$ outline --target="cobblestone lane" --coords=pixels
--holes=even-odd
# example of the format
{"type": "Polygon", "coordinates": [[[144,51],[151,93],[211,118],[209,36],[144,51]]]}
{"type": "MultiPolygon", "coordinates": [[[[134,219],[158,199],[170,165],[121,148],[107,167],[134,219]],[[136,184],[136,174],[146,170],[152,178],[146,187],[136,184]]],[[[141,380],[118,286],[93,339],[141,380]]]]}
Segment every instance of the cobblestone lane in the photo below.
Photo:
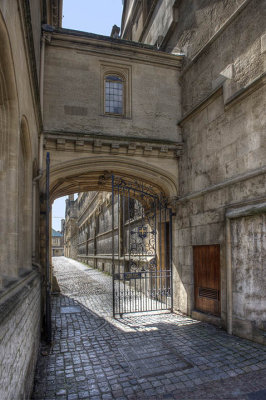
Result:
{"type": "Polygon", "coordinates": [[[32,399],[64,399],[68,400],[85,399],[101,400],[116,399],[235,399],[260,400],[266,399],[266,349],[261,345],[229,335],[216,327],[190,319],[181,315],[165,313],[131,314],[115,320],[111,317],[112,309],[112,283],[110,277],[98,271],[87,267],[80,263],[63,257],[53,258],[54,268],[61,290],[61,296],[53,296],[52,303],[53,335],[53,343],[51,347],[41,346],[32,399]]]}

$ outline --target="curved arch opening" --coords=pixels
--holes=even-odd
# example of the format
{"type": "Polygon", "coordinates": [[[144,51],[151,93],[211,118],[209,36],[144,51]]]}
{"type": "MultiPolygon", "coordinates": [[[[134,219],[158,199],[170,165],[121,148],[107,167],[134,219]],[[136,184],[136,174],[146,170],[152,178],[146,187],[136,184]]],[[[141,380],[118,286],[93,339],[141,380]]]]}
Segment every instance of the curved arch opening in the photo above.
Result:
{"type": "MultiPolygon", "coordinates": [[[[120,157],[104,156],[96,156],[59,164],[51,163],[50,180],[51,203],[60,196],[67,195],[64,228],[64,255],[96,269],[112,275],[117,286],[122,279],[124,290],[128,290],[129,279],[138,279],[134,292],[137,296],[145,298],[147,310],[154,309],[171,309],[171,270],[170,263],[171,213],[167,206],[167,202],[161,202],[162,198],[169,198],[176,194],[175,179],[157,167],[120,157]],[[74,193],[79,193],[78,198],[74,199],[74,193]]],[[[55,244],[51,251],[51,255],[56,256],[58,249],[55,244]]],[[[138,304],[132,304],[132,310],[141,311],[138,304]]],[[[114,307],[114,313],[120,313],[115,302],[114,307]]],[[[130,312],[125,303],[122,312],[130,312]]],[[[58,240],[55,236],[52,240],[54,244],[58,240]]],[[[118,294],[120,303],[122,292],[118,294]]],[[[52,233],[56,236],[60,232],[52,233]]]]}
{"type": "MultiPolygon", "coordinates": [[[[58,164],[51,162],[50,179],[50,197],[52,202],[57,198],[62,196],[80,192],[95,191],[112,191],[112,175],[117,176],[130,181],[139,181],[153,188],[154,192],[162,195],[170,200],[178,195],[178,191],[176,179],[171,173],[167,173],[156,165],[152,165],[144,162],[140,162],[120,156],[99,155],[85,158],[80,158],[76,160],[58,164]]],[[[45,193],[45,176],[41,183],[41,191],[45,193]]]]}

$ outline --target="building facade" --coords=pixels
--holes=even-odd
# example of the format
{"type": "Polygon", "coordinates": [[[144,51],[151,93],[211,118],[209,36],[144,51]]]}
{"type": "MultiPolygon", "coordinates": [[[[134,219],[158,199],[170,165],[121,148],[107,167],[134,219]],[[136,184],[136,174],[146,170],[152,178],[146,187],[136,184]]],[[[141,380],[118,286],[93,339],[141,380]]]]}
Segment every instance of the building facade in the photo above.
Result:
{"type": "Polygon", "coordinates": [[[65,216],[64,231],[64,255],[67,257],[76,258],[77,254],[77,248],[78,226],[77,222],[78,214],[77,203],[74,199],[74,195],[70,195],[66,200],[65,216]]]}
{"type": "Polygon", "coordinates": [[[266,148],[265,123],[265,83],[266,49],[265,20],[266,3],[258,0],[237,2],[219,1],[145,1],[125,0],[122,21],[122,38],[153,45],[167,52],[185,54],[180,80],[182,96],[181,107],[181,118],[177,118],[177,128],[181,133],[184,145],[184,151],[179,161],[179,194],[176,203],[175,239],[174,250],[177,254],[174,281],[176,308],[197,318],[212,321],[227,327],[228,332],[265,343],[266,300],[265,295],[265,231],[265,152],[266,148]],[[256,26],[251,25],[256,19],[256,26]]]}
{"type": "MultiPolygon", "coordinates": [[[[106,192],[86,192],[84,193],[80,193],[77,200],[78,206],[78,231],[77,254],[77,259],[93,267],[109,273],[111,274],[112,270],[112,224],[111,201],[111,194],[106,192]]],[[[117,237],[115,242],[118,243],[117,237]]],[[[117,253],[117,245],[116,247],[116,255],[117,253]]],[[[117,201],[116,203],[116,210],[117,208],[117,201]]]]}
{"type": "Polygon", "coordinates": [[[40,214],[41,202],[38,182],[43,172],[41,149],[43,145],[41,138],[42,120],[43,58],[41,52],[41,24],[59,24],[60,14],[60,1],[23,0],[7,1],[0,0],[0,170],[0,195],[1,199],[0,222],[0,333],[0,399],[29,398],[32,388],[35,365],[39,347],[43,311],[41,303],[41,284],[45,274],[40,262],[40,214]]]}
{"type": "MultiPolygon", "coordinates": [[[[50,276],[47,272],[47,260],[50,249],[46,234],[49,223],[49,207],[57,197],[87,192],[111,192],[111,174],[148,183],[164,195],[173,211],[173,283],[174,309],[199,319],[218,324],[231,333],[265,344],[266,317],[265,276],[265,133],[266,5],[264,0],[145,0],[125,0],[120,39],[116,28],[110,37],[61,28],[62,0],[0,0],[0,179],[1,185],[0,238],[0,334],[1,340],[0,399],[29,398],[43,319],[50,318],[45,305],[50,276]],[[46,152],[50,154],[49,204],[46,186],[46,152]]],[[[75,208],[66,217],[65,255],[76,258],[69,250],[77,239],[77,217],[82,228],[85,215],[85,199],[92,203],[96,200],[82,198],[82,193],[79,198],[84,215],[77,216],[75,208]]],[[[89,225],[98,232],[98,254],[102,254],[100,240],[108,242],[107,228],[100,218],[99,227],[89,225]]],[[[107,268],[107,261],[102,256],[94,259],[98,267],[107,268]]],[[[101,194],[105,212],[108,214],[108,195],[101,194]]],[[[79,251],[84,252],[84,243],[79,241],[79,251]]]]}
{"type": "MultiPolygon", "coordinates": [[[[264,342],[266,301],[264,292],[265,278],[263,263],[265,252],[265,118],[263,111],[265,104],[265,27],[262,20],[266,7],[260,2],[243,1],[240,6],[235,3],[213,2],[195,2],[163,1],[125,1],[121,30],[123,39],[132,40],[155,46],[161,50],[175,54],[185,54],[180,79],[182,99],[180,105],[181,117],[177,119],[177,133],[183,138],[184,147],[178,163],[178,197],[171,204],[176,214],[173,226],[173,246],[174,308],[201,320],[208,321],[224,327],[230,332],[260,342],[264,342]],[[246,42],[240,34],[243,23],[250,24],[255,14],[261,22],[246,42]],[[238,37],[236,42],[232,41],[232,37],[238,37]]],[[[89,254],[85,246],[87,234],[83,223],[78,254],[81,260],[89,254]]],[[[105,268],[104,258],[97,254],[96,246],[90,238],[94,254],[91,259],[92,265],[105,268]]],[[[107,219],[108,211],[102,200],[103,219],[107,219]]],[[[100,201],[99,193],[94,201],[100,201]]],[[[91,229],[97,231],[96,225],[91,229]]]]}
{"type": "Polygon", "coordinates": [[[52,230],[52,236],[51,234],[52,240],[52,257],[64,256],[64,235],[60,232],[53,229],[52,230]]]}

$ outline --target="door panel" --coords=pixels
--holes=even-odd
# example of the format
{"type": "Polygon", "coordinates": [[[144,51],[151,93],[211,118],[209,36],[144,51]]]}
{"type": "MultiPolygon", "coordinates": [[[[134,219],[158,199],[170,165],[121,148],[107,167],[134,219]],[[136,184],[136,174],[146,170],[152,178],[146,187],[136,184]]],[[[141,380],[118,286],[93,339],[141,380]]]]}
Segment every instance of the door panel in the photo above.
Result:
{"type": "Polygon", "coordinates": [[[193,246],[194,272],[194,285],[195,305],[195,309],[200,311],[218,316],[220,316],[220,245],[205,245],[201,246],[193,246]]]}

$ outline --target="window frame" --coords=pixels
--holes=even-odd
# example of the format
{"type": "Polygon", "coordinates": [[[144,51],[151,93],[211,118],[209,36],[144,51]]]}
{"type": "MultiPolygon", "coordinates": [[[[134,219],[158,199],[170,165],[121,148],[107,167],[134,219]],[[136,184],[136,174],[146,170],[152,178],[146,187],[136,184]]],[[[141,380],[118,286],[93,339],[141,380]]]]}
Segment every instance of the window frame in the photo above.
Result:
{"type": "Polygon", "coordinates": [[[100,115],[106,118],[110,118],[131,119],[131,103],[132,105],[131,97],[132,93],[131,92],[131,66],[123,64],[107,63],[109,64],[101,63],[100,66],[101,97],[100,106],[100,115]],[[124,113],[120,114],[105,112],[106,97],[105,86],[106,78],[109,76],[116,76],[122,80],[123,84],[123,112],[124,113]]]}

